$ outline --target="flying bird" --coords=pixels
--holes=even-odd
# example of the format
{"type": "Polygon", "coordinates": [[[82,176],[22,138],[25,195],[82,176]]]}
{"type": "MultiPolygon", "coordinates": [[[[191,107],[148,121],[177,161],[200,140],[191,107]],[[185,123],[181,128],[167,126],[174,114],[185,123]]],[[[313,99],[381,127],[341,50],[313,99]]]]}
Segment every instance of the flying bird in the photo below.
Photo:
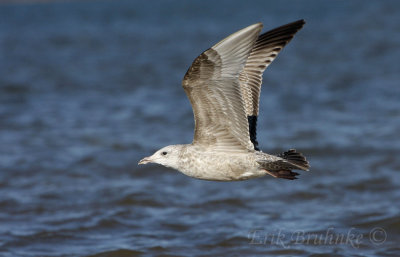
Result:
{"type": "Polygon", "coordinates": [[[178,170],[184,174],[199,179],[221,181],[235,181],[261,177],[268,174],[274,177],[293,180],[300,174],[291,170],[308,170],[310,166],[305,157],[294,149],[289,150],[278,155],[271,155],[260,151],[256,136],[256,128],[259,109],[259,101],[263,72],[276,57],[283,48],[304,25],[304,20],[299,20],[269,31],[260,35],[263,26],[260,22],[249,26],[229,36],[204,52],[195,59],[183,78],[182,85],[191,103],[195,121],[194,137],[191,144],[170,145],[160,149],[150,156],[142,159],[138,164],[155,163],[178,170]]]}

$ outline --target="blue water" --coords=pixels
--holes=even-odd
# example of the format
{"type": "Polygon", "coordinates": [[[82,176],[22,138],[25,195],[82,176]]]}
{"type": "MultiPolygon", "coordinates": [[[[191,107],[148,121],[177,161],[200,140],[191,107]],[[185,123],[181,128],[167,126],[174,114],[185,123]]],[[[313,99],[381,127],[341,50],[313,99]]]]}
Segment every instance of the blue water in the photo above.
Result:
{"type": "Polygon", "coordinates": [[[400,15],[400,1],[188,1],[184,2],[94,1],[0,3],[0,256],[194,256],[400,256],[400,224],[400,158],[399,130],[400,126],[400,15]],[[181,79],[196,56],[229,34],[256,22],[264,22],[264,31],[302,18],[308,22],[266,71],[261,96],[258,138],[264,152],[278,153],[293,147],[306,155],[312,167],[310,172],[302,172],[299,180],[289,181],[267,177],[246,181],[225,183],[196,180],[157,165],[136,166],[139,159],[166,145],[191,142],[193,134],[193,116],[189,101],[181,87],[181,79]]]}

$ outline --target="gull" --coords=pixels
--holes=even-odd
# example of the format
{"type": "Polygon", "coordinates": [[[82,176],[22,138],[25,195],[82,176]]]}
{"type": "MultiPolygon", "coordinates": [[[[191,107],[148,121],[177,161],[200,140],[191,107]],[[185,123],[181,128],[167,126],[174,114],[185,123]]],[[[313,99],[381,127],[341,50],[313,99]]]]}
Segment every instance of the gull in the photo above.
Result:
{"type": "Polygon", "coordinates": [[[283,48],[304,25],[304,20],[299,20],[274,29],[260,35],[263,25],[259,23],[251,25],[229,36],[204,52],[195,59],[183,78],[182,85],[191,103],[195,122],[194,137],[191,144],[170,145],[160,149],[150,156],[142,159],[138,164],[155,163],[177,170],[188,176],[199,179],[217,181],[237,181],[261,177],[268,174],[274,177],[293,180],[300,174],[291,170],[309,170],[309,164],[305,157],[294,149],[289,150],[278,155],[272,155],[260,151],[256,136],[256,129],[263,72],[276,57],[283,48]]]}

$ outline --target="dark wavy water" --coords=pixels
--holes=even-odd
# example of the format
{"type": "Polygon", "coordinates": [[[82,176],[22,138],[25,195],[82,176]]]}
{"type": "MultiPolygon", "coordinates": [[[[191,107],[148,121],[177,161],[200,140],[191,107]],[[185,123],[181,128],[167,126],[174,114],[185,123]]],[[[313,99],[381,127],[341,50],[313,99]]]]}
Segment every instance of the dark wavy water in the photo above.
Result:
{"type": "Polygon", "coordinates": [[[400,2],[396,1],[233,1],[163,2],[115,1],[9,3],[0,6],[0,256],[128,256],[147,255],[192,256],[400,256],[400,227],[400,147],[399,140],[400,118],[400,15],[400,2]],[[159,166],[137,167],[138,160],[164,145],[191,142],[193,123],[191,107],[180,85],[184,73],[196,56],[219,40],[238,29],[259,21],[268,29],[301,18],[308,23],[265,73],[260,109],[259,140],[264,151],[276,153],[295,147],[307,156],[312,166],[311,172],[304,172],[297,181],[276,180],[270,177],[247,181],[222,183],[196,180],[159,166]]]}

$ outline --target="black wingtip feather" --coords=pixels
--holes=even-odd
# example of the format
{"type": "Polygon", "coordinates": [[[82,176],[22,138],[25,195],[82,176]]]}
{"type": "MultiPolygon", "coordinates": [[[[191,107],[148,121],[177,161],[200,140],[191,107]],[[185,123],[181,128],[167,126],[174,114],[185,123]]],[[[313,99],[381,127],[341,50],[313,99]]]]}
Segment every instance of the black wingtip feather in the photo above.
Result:
{"type": "Polygon", "coordinates": [[[254,146],[254,148],[257,152],[258,151],[260,150],[258,146],[257,136],[256,132],[257,122],[257,116],[248,116],[249,131],[250,139],[254,146]]]}
{"type": "Polygon", "coordinates": [[[298,31],[304,26],[305,22],[303,19],[297,21],[289,23],[266,32],[260,35],[257,41],[258,45],[262,44],[265,41],[269,41],[270,44],[272,39],[286,42],[283,46],[289,42],[293,37],[296,32],[298,31]]]}

